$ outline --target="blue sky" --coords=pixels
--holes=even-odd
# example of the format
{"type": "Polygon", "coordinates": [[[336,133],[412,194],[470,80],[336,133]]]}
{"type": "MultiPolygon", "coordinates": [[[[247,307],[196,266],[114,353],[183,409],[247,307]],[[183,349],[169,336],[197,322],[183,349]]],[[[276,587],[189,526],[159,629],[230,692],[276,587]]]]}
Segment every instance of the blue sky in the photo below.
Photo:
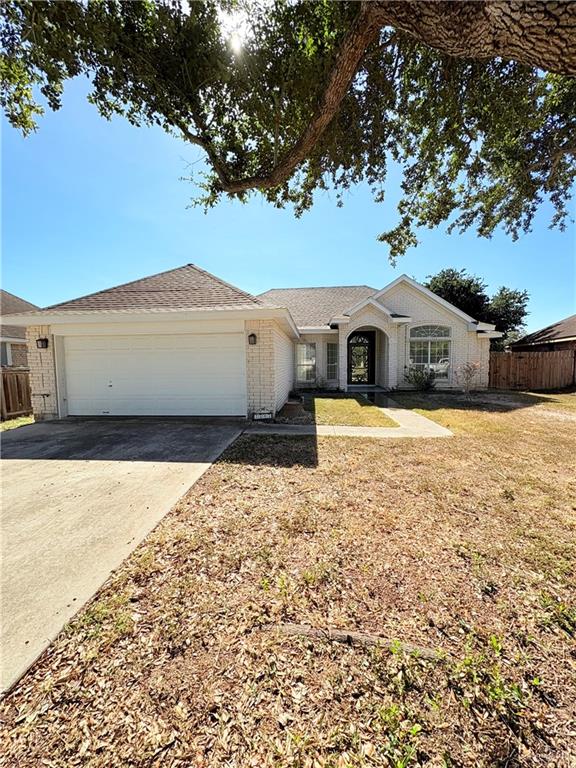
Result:
{"type": "Polygon", "coordinates": [[[442,230],[420,232],[421,244],[399,260],[395,269],[389,264],[386,246],[377,242],[377,235],[397,223],[394,204],[398,194],[398,174],[393,172],[388,181],[388,203],[375,205],[367,188],[359,186],[350,192],[342,209],[336,207],[333,195],[320,194],[313,209],[298,220],[289,209],[277,210],[256,197],[247,205],[225,201],[207,213],[188,206],[194,194],[193,184],[180,178],[203,170],[201,152],[156,128],[135,128],[119,117],[107,123],[85,99],[86,83],[78,80],[67,86],[62,110],[42,116],[37,133],[25,139],[5,123],[2,127],[2,287],[42,306],[192,262],[255,294],[271,287],[348,284],[367,284],[379,288],[404,272],[420,281],[443,267],[465,268],[483,277],[492,291],[503,285],[530,291],[529,331],[576,312],[576,230],[573,224],[563,233],[548,229],[549,209],[540,213],[532,232],[514,243],[501,232],[489,240],[477,238],[474,232],[449,236],[442,230]]]}

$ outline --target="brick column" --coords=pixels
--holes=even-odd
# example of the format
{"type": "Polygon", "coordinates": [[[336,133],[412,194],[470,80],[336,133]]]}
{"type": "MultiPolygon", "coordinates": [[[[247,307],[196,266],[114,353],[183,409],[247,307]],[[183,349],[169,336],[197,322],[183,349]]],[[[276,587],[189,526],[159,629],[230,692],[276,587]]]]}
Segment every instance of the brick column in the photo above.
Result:
{"type": "Polygon", "coordinates": [[[273,330],[273,321],[261,320],[254,320],[245,322],[246,340],[246,346],[248,410],[248,417],[259,411],[269,411],[275,413],[274,361],[273,330]],[[248,335],[255,332],[258,342],[254,345],[248,345],[248,336],[248,335]]]}
{"type": "Polygon", "coordinates": [[[28,363],[30,371],[31,399],[35,419],[39,421],[58,418],[58,411],[54,349],[54,337],[50,334],[50,326],[28,326],[27,331],[28,355],[28,363]],[[38,349],[35,342],[39,338],[48,338],[48,349],[38,349]]]}
{"type": "Polygon", "coordinates": [[[399,353],[398,332],[398,325],[394,325],[390,324],[387,328],[388,338],[388,379],[387,386],[391,389],[398,387],[398,375],[399,361],[398,357],[399,353]]]}
{"type": "Polygon", "coordinates": [[[348,381],[348,370],[347,347],[348,324],[339,325],[338,331],[339,357],[339,389],[343,391],[347,391],[348,381]]]}

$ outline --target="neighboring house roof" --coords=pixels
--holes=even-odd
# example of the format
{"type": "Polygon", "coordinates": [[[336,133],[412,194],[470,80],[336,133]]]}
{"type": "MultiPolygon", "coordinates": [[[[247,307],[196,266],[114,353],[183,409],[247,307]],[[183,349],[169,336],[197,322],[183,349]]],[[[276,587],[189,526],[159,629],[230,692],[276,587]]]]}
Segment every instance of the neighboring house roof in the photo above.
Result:
{"type": "MultiPolygon", "coordinates": [[[[7,315],[36,310],[39,307],[0,288],[0,315],[7,315]]],[[[26,329],[23,327],[7,325],[0,326],[0,332],[2,339],[22,339],[23,343],[26,339],[26,329]]]]}
{"type": "Polygon", "coordinates": [[[263,306],[263,301],[227,283],[193,264],[187,265],[148,277],[123,284],[69,301],[53,305],[44,309],[44,312],[92,311],[165,309],[170,310],[232,308],[257,307],[263,306]]]}
{"type": "Polygon", "coordinates": [[[279,289],[272,289],[262,294],[258,298],[267,303],[276,306],[284,306],[289,310],[298,328],[311,328],[327,326],[332,318],[341,315],[352,306],[372,296],[377,290],[365,285],[358,286],[345,286],[279,289]]]}
{"type": "Polygon", "coordinates": [[[574,339],[576,339],[576,314],[575,314],[537,331],[527,335],[520,339],[510,345],[512,347],[522,345],[535,345],[552,343],[574,339]]]}

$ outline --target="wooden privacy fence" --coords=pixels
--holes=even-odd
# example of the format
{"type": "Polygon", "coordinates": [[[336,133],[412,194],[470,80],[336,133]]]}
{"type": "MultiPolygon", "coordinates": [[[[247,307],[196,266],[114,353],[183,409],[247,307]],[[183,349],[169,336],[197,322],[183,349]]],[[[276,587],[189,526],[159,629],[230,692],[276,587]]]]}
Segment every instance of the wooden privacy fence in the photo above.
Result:
{"type": "Polygon", "coordinates": [[[531,390],[549,390],[565,388],[576,384],[576,350],[560,350],[562,351],[490,352],[490,365],[489,386],[493,388],[531,390]]]}
{"type": "Polygon", "coordinates": [[[4,420],[18,416],[32,414],[31,395],[28,370],[12,370],[3,368],[1,375],[2,379],[1,394],[1,419],[4,420]]]}

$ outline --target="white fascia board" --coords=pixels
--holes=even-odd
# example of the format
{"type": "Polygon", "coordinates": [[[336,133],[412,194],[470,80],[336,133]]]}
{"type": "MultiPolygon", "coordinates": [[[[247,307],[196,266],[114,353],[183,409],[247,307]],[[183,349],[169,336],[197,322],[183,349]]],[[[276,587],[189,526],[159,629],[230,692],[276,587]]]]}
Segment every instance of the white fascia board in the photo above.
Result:
{"type": "Polygon", "coordinates": [[[403,274],[372,296],[371,299],[376,299],[383,295],[401,283],[405,283],[409,285],[422,293],[430,299],[442,306],[464,320],[475,323],[474,319],[447,301],[437,295],[424,286],[419,283],[408,276],[403,274]]]}
{"type": "Polygon", "coordinates": [[[27,341],[25,337],[24,338],[20,337],[16,337],[2,336],[1,338],[0,336],[0,341],[3,343],[22,344],[26,345],[27,341]]]}
{"type": "Polygon", "coordinates": [[[261,319],[268,319],[270,311],[274,313],[272,317],[280,322],[288,333],[295,338],[299,338],[300,334],[299,330],[295,323],[289,310],[284,307],[269,308],[262,308],[262,314],[258,316],[261,319]]]}
{"type": "Polygon", "coordinates": [[[503,332],[499,332],[494,330],[495,331],[487,331],[479,332],[478,335],[481,338],[490,338],[488,339],[496,338],[500,338],[504,335],[503,332]]]}
{"type": "Polygon", "coordinates": [[[474,331],[491,331],[495,330],[495,325],[483,322],[477,322],[469,324],[469,330],[474,331]]]}
{"type": "Polygon", "coordinates": [[[284,309],[281,317],[277,318],[279,322],[283,325],[288,334],[294,338],[300,338],[300,332],[295,323],[288,309],[284,309]]]}
{"type": "Polygon", "coordinates": [[[308,335],[312,334],[316,335],[327,334],[338,334],[338,329],[333,329],[327,326],[299,326],[298,329],[301,335],[308,335]]]}
{"type": "Polygon", "coordinates": [[[62,324],[95,324],[104,322],[115,323],[161,322],[167,322],[193,320],[240,319],[244,320],[261,319],[273,319],[283,324],[294,337],[299,337],[299,332],[287,308],[279,307],[251,307],[246,309],[230,308],[176,310],[94,310],[55,312],[34,312],[3,316],[0,320],[2,324],[23,327],[37,325],[45,325],[56,326],[62,324]]]}
{"type": "Polygon", "coordinates": [[[360,311],[367,306],[372,306],[383,313],[391,323],[409,323],[413,319],[409,316],[395,317],[389,309],[372,297],[368,297],[355,305],[347,311],[347,316],[339,318],[333,318],[330,323],[339,323],[341,324],[350,322],[350,317],[360,311]]]}
{"type": "Polygon", "coordinates": [[[392,314],[391,311],[387,309],[384,305],[374,299],[377,294],[374,295],[365,299],[352,306],[352,307],[346,310],[345,314],[350,316],[356,313],[367,306],[371,305],[380,310],[390,318],[392,314]]]}

